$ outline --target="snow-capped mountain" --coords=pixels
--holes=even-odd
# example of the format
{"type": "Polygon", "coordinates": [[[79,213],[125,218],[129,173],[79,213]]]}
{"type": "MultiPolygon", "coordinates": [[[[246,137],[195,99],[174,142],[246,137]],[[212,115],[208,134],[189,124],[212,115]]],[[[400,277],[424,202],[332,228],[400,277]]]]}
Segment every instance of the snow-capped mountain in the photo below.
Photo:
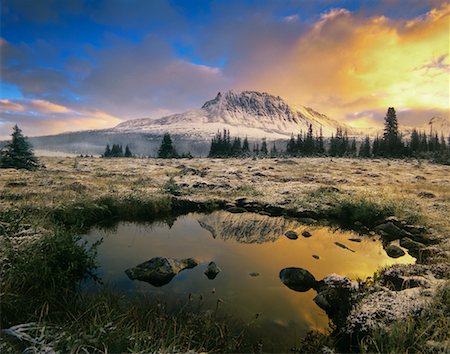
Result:
{"type": "Polygon", "coordinates": [[[219,92],[215,98],[206,102],[200,109],[193,110],[156,119],[145,118],[126,121],[114,127],[111,131],[123,133],[139,132],[159,135],[168,132],[175,135],[188,136],[199,139],[209,139],[219,130],[228,129],[233,136],[247,136],[251,139],[257,139],[266,138],[270,140],[281,139],[287,139],[293,134],[307,131],[309,124],[313,125],[313,130],[318,133],[321,128],[324,136],[331,136],[340,127],[348,130],[350,135],[353,129],[308,107],[288,105],[281,97],[257,91],[244,91],[240,92],[228,91],[224,93],[219,92]]]}
{"type": "Polygon", "coordinates": [[[132,152],[138,155],[155,155],[160,144],[162,135],[167,132],[171,134],[179,152],[189,152],[198,156],[204,156],[209,152],[210,138],[223,129],[229,130],[232,136],[248,137],[250,142],[260,142],[262,138],[272,141],[276,141],[280,149],[284,149],[286,140],[293,134],[307,131],[309,124],[312,124],[314,132],[318,134],[321,128],[324,137],[330,136],[335,133],[337,128],[347,129],[349,135],[357,134],[354,129],[313,110],[309,107],[288,105],[282,98],[265,93],[254,91],[248,91],[238,92],[228,91],[224,93],[218,93],[215,98],[204,103],[201,108],[156,119],[147,118],[130,120],[121,123],[113,128],[108,129],[63,133],[59,135],[35,137],[30,139],[35,148],[39,150],[65,152],[80,154],[100,154],[104,152],[106,144],[116,144],[129,145],[132,152]]]}

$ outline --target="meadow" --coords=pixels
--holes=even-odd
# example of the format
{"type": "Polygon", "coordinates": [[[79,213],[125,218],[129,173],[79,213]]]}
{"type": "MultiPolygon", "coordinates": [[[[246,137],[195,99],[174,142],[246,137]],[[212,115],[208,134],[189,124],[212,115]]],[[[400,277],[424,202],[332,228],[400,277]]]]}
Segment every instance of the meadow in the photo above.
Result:
{"type": "MultiPolygon", "coordinates": [[[[94,225],[122,220],[149,221],[194,211],[205,212],[233,207],[240,198],[287,216],[311,215],[321,223],[369,234],[384,218],[393,217],[407,225],[421,225],[432,242],[426,242],[417,257],[416,277],[432,272],[435,281],[416,287],[428,289],[428,306],[416,317],[392,322],[389,327],[372,329],[352,343],[339,344],[339,336],[336,330],[328,336],[312,332],[298,351],[317,350],[324,346],[371,352],[428,351],[448,349],[448,274],[438,277],[432,268],[448,269],[450,244],[450,167],[417,160],[320,158],[234,159],[113,159],[66,157],[45,157],[40,160],[46,167],[35,171],[4,169],[0,173],[1,320],[2,336],[0,348],[2,352],[14,352],[28,348],[80,352],[172,352],[177,351],[244,352],[265,350],[246,336],[249,323],[241,323],[219,311],[215,313],[198,311],[197,304],[188,301],[177,312],[170,311],[146,296],[129,300],[109,289],[95,294],[86,294],[79,291],[79,282],[87,277],[95,278],[96,246],[86,247],[78,236],[94,225]],[[391,334],[389,343],[384,340],[386,332],[391,334]]],[[[377,293],[378,281],[387,270],[381,270],[369,281],[364,280],[366,291],[357,300],[364,305],[364,298],[377,293]]]]}

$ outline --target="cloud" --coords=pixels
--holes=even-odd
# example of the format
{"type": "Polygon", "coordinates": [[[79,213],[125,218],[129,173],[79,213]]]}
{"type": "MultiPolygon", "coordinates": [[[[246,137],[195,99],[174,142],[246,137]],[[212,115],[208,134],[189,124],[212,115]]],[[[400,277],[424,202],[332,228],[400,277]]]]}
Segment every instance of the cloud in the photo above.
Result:
{"type": "Polygon", "coordinates": [[[429,118],[427,112],[438,111],[448,116],[449,98],[449,43],[448,22],[450,7],[445,0],[410,0],[407,7],[402,1],[386,0],[360,3],[324,0],[305,2],[289,2],[269,1],[257,5],[240,1],[214,2],[196,5],[161,0],[124,2],[119,0],[93,2],[42,0],[37,8],[32,0],[6,0],[4,10],[6,27],[12,39],[0,39],[2,66],[2,81],[18,87],[26,100],[1,100],[0,105],[11,123],[14,116],[29,125],[32,134],[43,129],[37,123],[32,127],[31,122],[41,122],[53,132],[67,124],[65,130],[78,129],[82,121],[90,128],[94,119],[99,118],[99,126],[114,125],[118,118],[156,117],[199,107],[218,92],[231,88],[266,91],[286,98],[292,103],[304,104],[337,119],[345,120],[356,126],[381,124],[387,107],[395,106],[399,112],[412,112],[409,121],[429,118]],[[14,28],[28,36],[21,42],[12,34],[14,28]],[[73,18],[80,21],[80,27],[73,26],[73,18]],[[33,37],[27,31],[35,30],[39,30],[33,37]],[[78,29],[83,36],[75,40],[78,29]],[[46,34],[51,27],[52,37],[46,34]]]}
{"type": "Polygon", "coordinates": [[[20,100],[0,100],[0,127],[2,127],[0,139],[8,139],[7,128],[17,124],[30,136],[51,134],[55,134],[67,131],[74,131],[90,129],[98,129],[109,128],[116,125],[122,121],[119,118],[106,112],[88,108],[80,108],[76,109],[51,102],[43,100],[30,100],[24,99],[20,100]]]}
{"type": "Polygon", "coordinates": [[[296,43],[289,52],[279,58],[279,62],[244,78],[245,85],[275,93],[285,97],[292,102],[302,103],[313,107],[338,119],[345,119],[349,113],[384,108],[394,106],[400,109],[417,110],[432,109],[446,111],[449,107],[449,75],[443,69],[440,75],[433,75],[425,70],[417,70],[417,68],[447,68],[449,34],[448,29],[450,5],[446,5],[427,14],[410,20],[396,20],[381,16],[367,18],[344,9],[335,9],[323,14],[296,43]]]}
{"type": "Polygon", "coordinates": [[[4,99],[0,100],[0,110],[3,111],[11,111],[22,112],[26,110],[26,107],[23,105],[19,103],[14,102],[10,100],[2,100],[4,99]]]}
{"type": "Polygon", "coordinates": [[[91,104],[125,118],[147,117],[154,112],[168,109],[178,111],[192,108],[194,104],[200,106],[203,102],[225,86],[227,81],[220,68],[197,64],[178,58],[170,46],[160,37],[156,35],[149,35],[141,42],[137,44],[124,41],[119,38],[111,38],[111,47],[101,50],[92,50],[92,55],[97,64],[81,83],[78,94],[91,104]]]}

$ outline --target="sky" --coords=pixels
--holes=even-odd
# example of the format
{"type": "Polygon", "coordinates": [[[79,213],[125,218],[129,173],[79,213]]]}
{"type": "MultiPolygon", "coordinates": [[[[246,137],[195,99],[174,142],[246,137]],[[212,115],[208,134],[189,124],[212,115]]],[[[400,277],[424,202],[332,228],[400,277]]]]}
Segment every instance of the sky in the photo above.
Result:
{"type": "Polygon", "coordinates": [[[28,136],[54,134],[67,131],[110,128],[124,120],[146,117],[154,118],[197,108],[223,90],[258,90],[281,96],[290,103],[309,106],[320,112],[358,128],[380,126],[388,107],[395,106],[401,125],[418,126],[435,116],[449,118],[450,71],[449,34],[450,2],[441,0],[310,0],[225,0],[217,1],[195,0],[98,0],[2,0],[1,5],[0,59],[1,75],[0,110],[0,138],[8,137],[14,124],[18,124],[28,136]]]}

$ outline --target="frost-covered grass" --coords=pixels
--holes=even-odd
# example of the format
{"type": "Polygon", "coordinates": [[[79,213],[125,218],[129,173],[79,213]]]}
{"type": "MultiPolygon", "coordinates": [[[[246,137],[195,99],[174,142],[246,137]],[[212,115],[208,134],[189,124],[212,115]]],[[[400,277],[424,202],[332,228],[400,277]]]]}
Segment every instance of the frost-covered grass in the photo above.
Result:
{"type": "MultiPolygon", "coordinates": [[[[95,250],[86,253],[77,241],[76,234],[96,222],[117,219],[151,219],[171,212],[171,199],[174,194],[199,202],[220,200],[231,201],[241,196],[261,204],[268,203],[296,209],[309,209],[350,228],[356,223],[371,227],[380,219],[393,214],[409,222],[425,224],[440,241],[439,249],[450,253],[450,167],[426,162],[315,158],[293,159],[193,159],[173,160],[72,158],[48,157],[41,160],[48,168],[32,172],[12,170],[0,170],[0,245],[2,328],[31,323],[35,324],[15,328],[39,340],[40,345],[51,345],[64,351],[158,351],[191,350],[230,351],[243,347],[242,338],[208,313],[175,314],[158,310],[154,302],[138,300],[130,303],[111,293],[81,298],[76,286],[78,280],[88,275],[95,262],[95,250]],[[433,193],[429,198],[417,196],[421,192],[433,193]],[[164,324],[154,324],[163,315],[164,324]],[[49,338],[57,338],[56,344],[49,338]]],[[[441,319],[428,329],[425,322],[400,321],[393,327],[400,343],[418,329],[419,341],[397,348],[417,348],[428,341],[441,342],[448,339],[443,330],[443,318],[437,309],[428,316],[441,319]]],[[[395,351],[394,340],[391,347],[380,347],[384,335],[381,330],[367,337],[361,344],[363,349],[369,351],[395,351]]],[[[16,340],[3,334],[1,352],[10,347],[14,351],[38,344],[25,340],[20,346],[7,347],[16,340]]]]}
{"type": "MultiPolygon", "coordinates": [[[[434,297],[429,300],[430,304],[423,310],[423,314],[417,318],[410,317],[397,319],[387,327],[381,327],[372,331],[361,341],[360,346],[361,351],[365,353],[430,353],[448,353],[450,350],[450,340],[449,336],[450,320],[450,283],[448,282],[441,286],[434,297]]],[[[404,306],[409,306],[405,302],[404,306]]]]}

